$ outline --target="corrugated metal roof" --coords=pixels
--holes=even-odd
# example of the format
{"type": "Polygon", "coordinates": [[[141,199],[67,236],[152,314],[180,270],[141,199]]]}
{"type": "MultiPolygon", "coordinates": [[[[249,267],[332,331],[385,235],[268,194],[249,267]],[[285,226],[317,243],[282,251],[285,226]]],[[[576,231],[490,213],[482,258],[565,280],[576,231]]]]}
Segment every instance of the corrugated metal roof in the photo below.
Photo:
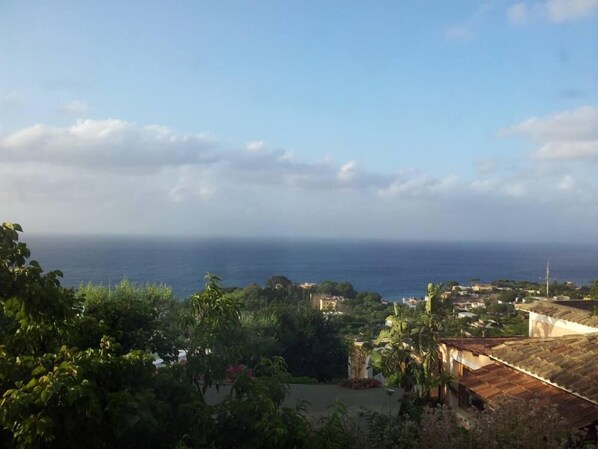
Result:
{"type": "Polygon", "coordinates": [[[528,401],[535,399],[539,400],[541,404],[555,405],[559,413],[572,427],[581,428],[598,422],[598,406],[589,401],[583,399],[522,373],[501,364],[496,363],[476,370],[466,372],[458,381],[481,397],[491,405],[497,400],[505,395],[528,401]]]}
{"type": "Polygon", "coordinates": [[[598,301],[589,301],[538,301],[528,304],[520,304],[516,305],[517,309],[529,312],[534,312],[539,314],[588,326],[598,328],[598,316],[591,313],[594,307],[598,307],[598,301]]]}

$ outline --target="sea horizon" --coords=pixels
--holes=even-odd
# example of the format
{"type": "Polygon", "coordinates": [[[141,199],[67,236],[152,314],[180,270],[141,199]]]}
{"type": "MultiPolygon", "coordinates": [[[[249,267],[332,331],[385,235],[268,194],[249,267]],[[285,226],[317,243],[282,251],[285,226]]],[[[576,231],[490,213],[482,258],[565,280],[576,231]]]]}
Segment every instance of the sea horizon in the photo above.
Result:
{"type": "Polygon", "coordinates": [[[478,239],[434,239],[377,237],[369,236],[365,237],[355,236],[321,236],[271,235],[267,236],[257,235],[230,235],[178,234],[124,233],[78,233],[70,232],[62,233],[29,231],[25,228],[20,237],[25,243],[30,236],[34,239],[45,238],[56,238],[60,239],[69,238],[112,239],[143,240],[184,240],[188,241],[205,240],[273,241],[294,241],[298,242],[302,241],[352,243],[395,243],[418,244],[527,244],[585,246],[591,246],[598,249],[598,241],[547,240],[543,239],[534,240],[526,239],[498,240],[478,239]]]}
{"type": "Polygon", "coordinates": [[[191,237],[168,236],[162,237],[111,235],[56,235],[28,233],[21,237],[31,250],[32,258],[39,261],[45,270],[59,269],[64,273],[63,286],[74,287],[88,283],[113,285],[124,279],[137,283],[157,283],[169,285],[178,297],[184,298],[201,289],[205,272],[219,275],[226,287],[243,287],[255,283],[262,285],[273,275],[285,275],[295,283],[331,281],[350,282],[357,291],[375,291],[391,302],[406,297],[423,297],[428,282],[447,282],[452,280],[468,285],[473,278],[483,282],[504,279],[544,282],[546,263],[550,259],[552,280],[571,281],[583,286],[598,277],[598,245],[570,243],[541,242],[433,242],[356,239],[299,238],[191,237]]]}

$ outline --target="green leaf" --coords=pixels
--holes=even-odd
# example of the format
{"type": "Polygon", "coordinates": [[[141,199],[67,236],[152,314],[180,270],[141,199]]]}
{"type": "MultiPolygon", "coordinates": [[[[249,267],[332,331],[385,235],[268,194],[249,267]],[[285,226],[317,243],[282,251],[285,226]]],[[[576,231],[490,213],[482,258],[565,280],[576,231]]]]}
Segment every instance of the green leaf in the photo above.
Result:
{"type": "Polygon", "coordinates": [[[47,389],[45,389],[41,391],[40,396],[42,403],[46,404],[50,398],[51,396],[51,392],[47,389]]]}
{"type": "Polygon", "coordinates": [[[32,376],[36,376],[45,372],[46,372],[46,368],[43,366],[41,365],[37,367],[31,372],[32,376]]]}

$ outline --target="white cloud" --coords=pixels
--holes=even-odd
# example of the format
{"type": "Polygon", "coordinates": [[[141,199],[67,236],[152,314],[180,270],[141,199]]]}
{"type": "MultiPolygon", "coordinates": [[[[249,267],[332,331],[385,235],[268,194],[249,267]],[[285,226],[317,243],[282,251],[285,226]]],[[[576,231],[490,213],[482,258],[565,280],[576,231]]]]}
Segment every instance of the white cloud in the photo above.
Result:
{"type": "Polygon", "coordinates": [[[12,91],[5,94],[0,95],[0,106],[7,107],[12,107],[20,105],[22,100],[18,94],[14,91],[12,91]]]}
{"type": "Polygon", "coordinates": [[[354,161],[350,161],[345,164],[341,166],[338,172],[338,178],[343,181],[347,181],[352,179],[355,175],[356,169],[356,162],[354,161]]]}
{"type": "Polygon", "coordinates": [[[277,159],[277,161],[282,162],[290,162],[294,161],[294,157],[293,152],[286,150],[281,153],[279,153],[279,155],[277,159]]]}
{"type": "Polygon", "coordinates": [[[580,141],[558,142],[548,142],[535,153],[535,157],[539,159],[568,160],[566,159],[594,159],[598,160],[598,140],[591,141],[580,141]]]}
{"type": "Polygon", "coordinates": [[[183,166],[178,168],[172,179],[176,180],[176,184],[168,192],[168,196],[173,202],[177,203],[194,202],[195,200],[206,201],[214,197],[217,193],[217,189],[212,180],[208,170],[196,167],[188,166],[183,166]]]}
{"type": "Polygon", "coordinates": [[[80,117],[88,113],[90,109],[88,105],[85,101],[77,100],[73,100],[68,103],[62,106],[60,109],[63,113],[80,117]]]}
{"type": "Polygon", "coordinates": [[[538,140],[562,140],[598,138],[598,107],[587,106],[571,110],[561,111],[550,115],[546,117],[531,117],[517,124],[503,130],[499,134],[504,136],[515,135],[522,135],[526,137],[538,140]]]}
{"type": "Polygon", "coordinates": [[[516,25],[522,25],[526,23],[528,19],[528,14],[529,14],[527,5],[524,3],[518,3],[509,7],[506,12],[509,23],[516,25]]]}
{"type": "Polygon", "coordinates": [[[466,41],[471,39],[474,33],[472,29],[466,26],[452,26],[446,30],[445,35],[446,38],[451,41],[466,41]]]}
{"type": "Polygon", "coordinates": [[[561,178],[561,179],[557,185],[557,189],[560,190],[566,191],[570,191],[574,189],[576,185],[574,178],[570,175],[566,175],[561,178]]]}
{"type": "Polygon", "coordinates": [[[179,134],[168,128],[159,126],[142,126],[121,120],[109,119],[106,120],[79,120],[72,127],[61,128],[37,125],[20,130],[0,140],[0,162],[13,162],[42,161],[49,164],[71,166],[94,170],[105,170],[109,169],[126,170],[156,168],[167,165],[202,164],[215,162],[218,154],[214,151],[215,141],[204,135],[179,134]]]}
{"type": "Polygon", "coordinates": [[[549,20],[557,23],[574,21],[587,16],[598,10],[598,0],[548,0],[546,4],[546,8],[549,20]]]}
{"type": "Polygon", "coordinates": [[[493,12],[495,6],[493,1],[485,1],[483,2],[478,2],[478,6],[466,17],[459,23],[447,28],[444,33],[445,38],[450,41],[467,41],[473,38],[476,33],[482,28],[485,21],[493,12]]]}
{"type": "MultiPolygon", "coordinates": [[[[576,206],[580,212],[568,214],[585,224],[597,199],[598,180],[570,169],[565,176],[562,170],[544,171],[537,168],[553,164],[536,164],[533,171],[502,164],[499,169],[484,170],[468,179],[464,176],[437,176],[412,169],[398,169],[392,174],[368,171],[355,159],[340,164],[330,160],[311,162],[292,157],[283,149],[271,150],[261,144],[248,151],[248,144],[216,148],[216,139],[199,134],[183,134],[159,125],[145,126],[120,120],[79,120],[69,127],[31,126],[0,139],[0,202],[5,219],[39,224],[36,230],[48,230],[101,232],[117,227],[120,232],[131,232],[276,235],[323,235],[341,232],[345,235],[414,238],[467,238],[485,228],[492,238],[510,237],[509,231],[493,235],[503,217],[517,217],[522,224],[516,232],[534,228],[529,235],[537,237],[535,230],[540,221],[537,203],[543,201],[560,208],[576,206]],[[335,223],[350,223],[338,230],[335,223]]],[[[583,117],[587,115],[571,111],[537,119],[529,126],[515,126],[517,135],[532,135],[540,141],[553,133],[545,123],[555,126],[568,117],[583,117]]],[[[578,135],[590,135],[585,127],[578,127],[578,135]]],[[[571,137],[562,131],[558,136],[571,137]]]]}
{"type": "Polygon", "coordinates": [[[266,145],[264,141],[258,140],[260,141],[252,141],[248,142],[245,146],[245,148],[248,152],[252,152],[257,153],[263,151],[266,147],[266,145]]]}
{"type": "Polygon", "coordinates": [[[524,183],[522,182],[515,182],[511,183],[507,183],[504,187],[504,192],[509,195],[513,197],[518,198],[525,196],[527,193],[527,189],[524,183]]]}
{"type": "Polygon", "coordinates": [[[598,107],[587,106],[576,109],[563,111],[544,117],[531,117],[498,133],[503,136],[510,136],[519,135],[543,144],[536,152],[535,156],[540,159],[569,159],[598,158],[598,107]]]}
{"type": "Polygon", "coordinates": [[[380,188],[377,192],[379,196],[384,198],[401,197],[409,197],[414,198],[461,194],[464,186],[461,180],[455,176],[449,176],[441,178],[434,178],[426,174],[420,173],[404,173],[397,176],[387,185],[380,188]]]}
{"type": "Polygon", "coordinates": [[[547,0],[545,1],[534,1],[517,3],[507,8],[506,14],[508,22],[514,25],[522,25],[527,23],[534,19],[545,20],[554,23],[562,23],[571,22],[592,16],[598,11],[598,0],[547,0]]]}

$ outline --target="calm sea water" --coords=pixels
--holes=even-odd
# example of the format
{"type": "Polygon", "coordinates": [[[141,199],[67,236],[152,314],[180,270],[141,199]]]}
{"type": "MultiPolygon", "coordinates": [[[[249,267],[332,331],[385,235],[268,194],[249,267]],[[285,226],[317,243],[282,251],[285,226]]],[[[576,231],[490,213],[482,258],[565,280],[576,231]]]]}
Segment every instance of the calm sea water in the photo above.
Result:
{"type": "Polygon", "coordinates": [[[468,284],[474,277],[486,282],[498,279],[540,281],[544,279],[547,259],[550,259],[552,277],[560,281],[570,280],[583,285],[598,277],[598,246],[562,244],[518,243],[444,243],[308,240],[191,239],[37,236],[27,235],[24,239],[31,249],[33,258],[39,261],[46,270],[59,269],[64,272],[63,286],[76,286],[88,282],[114,284],[125,278],[137,283],[156,282],[169,284],[178,296],[184,297],[202,288],[205,271],[220,275],[227,286],[245,286],[251,283],[263,285],[268,278],[276,274],[284,275],[296,282],[319,282],[325,280],[350,281],[357,290],[377,291],[387,299],[393,300],[409,296],[424,296],[427,282],[444,282],[452,280],[468,284]]]}

